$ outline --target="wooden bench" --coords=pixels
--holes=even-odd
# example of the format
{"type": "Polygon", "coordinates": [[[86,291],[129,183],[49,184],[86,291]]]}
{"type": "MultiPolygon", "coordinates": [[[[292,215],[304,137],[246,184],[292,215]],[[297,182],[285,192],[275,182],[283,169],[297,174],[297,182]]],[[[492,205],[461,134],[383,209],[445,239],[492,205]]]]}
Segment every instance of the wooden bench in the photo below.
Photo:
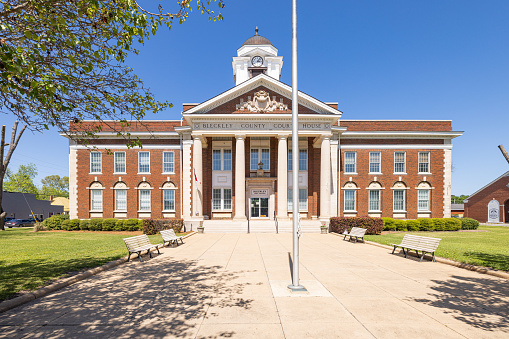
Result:
{"type": "Polygon", "coordinates": [[[136,236],[123,239],[127,248],[129,252],[128,262],[132,253],[137,253],[141,263],[141,252],[146,251],[152,259],[151,252],[151,248],[156,248],[159,254],[160,254],[158,246],[162,244],[152,244],[149,239],[147,235],[143,234],[143,235],[136,236]]]}
{"type": "Polygon", "coordinates": [[[363,228],[352,227],[349,234],[347,230],[345,230],[343,234],[345,235],[344,240],[345,240],[347,236],[351,237],[349,239],[350,242],[354,237],[355,239],[355,244],[359,238],[360,239],[361,239],[364,244],[364,239],[363,239],[367,229],[363,228]]]}
{"type": "Polygon", "coordinates": [[[164,246],[166,242],[173,245],[175,242],[178,246],[178,241],[179,239],[182,243],[183,245],[183,236],[176,236],[176,235],[173,229],[168,229],[170,230],[164,230],[160,231],[160,233],[163,239],[163,246],[164,246]]]}
{"type": "Polygon", "coordinates": [[[414,249],[419,258],[419,251],[421,251],[420,262],[421,262],[425,254],[428,253],[432,254],[432,261],[436,262],[435,257],[435,252],[441,240],[440,238],[436,238],[428,237],[406,234],[402,240],[400,244],[390,244],[395,247],[392,252],[393,255],[397,247],[401,247],[406,258],[409,251],[414,249]]]}

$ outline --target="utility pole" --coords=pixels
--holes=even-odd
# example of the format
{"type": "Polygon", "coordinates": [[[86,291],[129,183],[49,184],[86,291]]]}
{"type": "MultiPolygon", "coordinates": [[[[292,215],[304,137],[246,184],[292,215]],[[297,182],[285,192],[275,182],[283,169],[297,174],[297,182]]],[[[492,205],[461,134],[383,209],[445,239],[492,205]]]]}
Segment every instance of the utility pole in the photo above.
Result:
{"type": "Polygon", "coordinates": [[[502,153],[508,163],[509,163],[509,155],[505,149],[503,145],[500,145],[498,146],[502,153]]]}

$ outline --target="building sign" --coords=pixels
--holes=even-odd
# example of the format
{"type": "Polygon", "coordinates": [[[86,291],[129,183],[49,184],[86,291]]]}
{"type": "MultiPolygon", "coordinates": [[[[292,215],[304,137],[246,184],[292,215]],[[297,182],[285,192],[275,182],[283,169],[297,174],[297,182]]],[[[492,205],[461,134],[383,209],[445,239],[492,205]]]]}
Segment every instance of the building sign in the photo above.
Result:
{"type": "Polygon", "coordinates": [[[491,200],[488,205],[488,222],[492,222],[496,223],[500,222],[500,205],[498,201],[494,199],[495,200],[491,200]]]}
{"type": "Polygon", "coordinates": [[[268,197],[269,195],[269,190],[267,189],[252,189],[251,192],[251,197],[268,197]]]}
{"type": "MultiPolygon", "coordinates": [[[[207,122],[203,123],[193,123],[193,130],[215,130],[219,131],[236,130],[258,130],[262,131],[281,130],[291,130],[292,126],[291,122],[207,122]]],[[[299,122],[299,130],[330,130],[330,123],[314,122],[299,122]]]]}

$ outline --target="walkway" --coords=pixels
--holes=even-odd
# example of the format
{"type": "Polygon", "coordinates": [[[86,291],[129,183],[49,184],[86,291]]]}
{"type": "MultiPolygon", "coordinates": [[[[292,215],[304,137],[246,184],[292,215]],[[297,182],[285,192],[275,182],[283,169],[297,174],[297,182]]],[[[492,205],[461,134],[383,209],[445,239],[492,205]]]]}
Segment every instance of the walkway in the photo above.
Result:
{"type": "Polygon", "coordinates": [[[0,337],[61,338],[163,338],[434,338],[509,338],[509,286],[508,281],[438,263],[422,262],[393,255],[386,249],[360,243],[349,243],[334,235],[306,234],[301,238],[301,277],[303,284],[312,289],[315,296],[287,297],[285,289],[277,289],[290,282],[289,256],[292,246],[291,234],[199,234],[189,238],[183,246],[163,249],[162,254],[142,263],[135,261],[122,265],[45,297],[0,315],[0,337]]]}

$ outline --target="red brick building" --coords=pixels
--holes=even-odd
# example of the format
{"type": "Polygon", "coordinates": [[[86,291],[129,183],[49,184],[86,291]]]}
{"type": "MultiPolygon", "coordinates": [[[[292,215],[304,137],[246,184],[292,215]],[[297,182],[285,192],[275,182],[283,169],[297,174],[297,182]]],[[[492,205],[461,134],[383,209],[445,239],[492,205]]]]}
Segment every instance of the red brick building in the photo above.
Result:
{"type": "Polygon", "coordinates": [[[468,197],[465,201],[465,217],[473,218],[480,222],[501,223],[509,223],[509,171],[508,171],[468,197]]]}
{"type": "MultiPolygon", "coordinates": [[[[71,218],[113,217],[122,218],[183,218],[187,224],[203,224],[207,231],[248,231],[255,232],[290,231],[292,212],[292,154],[299,154],[299,207],[303,231],[318,231],[320,222],[326,222],[333,216],[383,216],[405,219],[424,217],[448,217],[450,213],[452,139],[463,133],[452,131],[451,121],[405,120],[344,120],[337,103],[324,103],[304,93],[299,92],[299,152],[292,152],[292,88],[279,81],[283,61],[270,41],[256,34],[242,45],[232,63],[236,86],[200,104],[183,104],[182,119],[177,121],[146,121],[123,128],[116,122],[108,122],[96,139],[89,140],[95,149],[70,141],[71,218]],[[126,149],[124,140],[116,136],[119,128],[142,140],[144,149],[126,149]]],[[[71,133],[93,128],[95,122],[86,122],[78,125],[70,124],[71,133]]]]}

